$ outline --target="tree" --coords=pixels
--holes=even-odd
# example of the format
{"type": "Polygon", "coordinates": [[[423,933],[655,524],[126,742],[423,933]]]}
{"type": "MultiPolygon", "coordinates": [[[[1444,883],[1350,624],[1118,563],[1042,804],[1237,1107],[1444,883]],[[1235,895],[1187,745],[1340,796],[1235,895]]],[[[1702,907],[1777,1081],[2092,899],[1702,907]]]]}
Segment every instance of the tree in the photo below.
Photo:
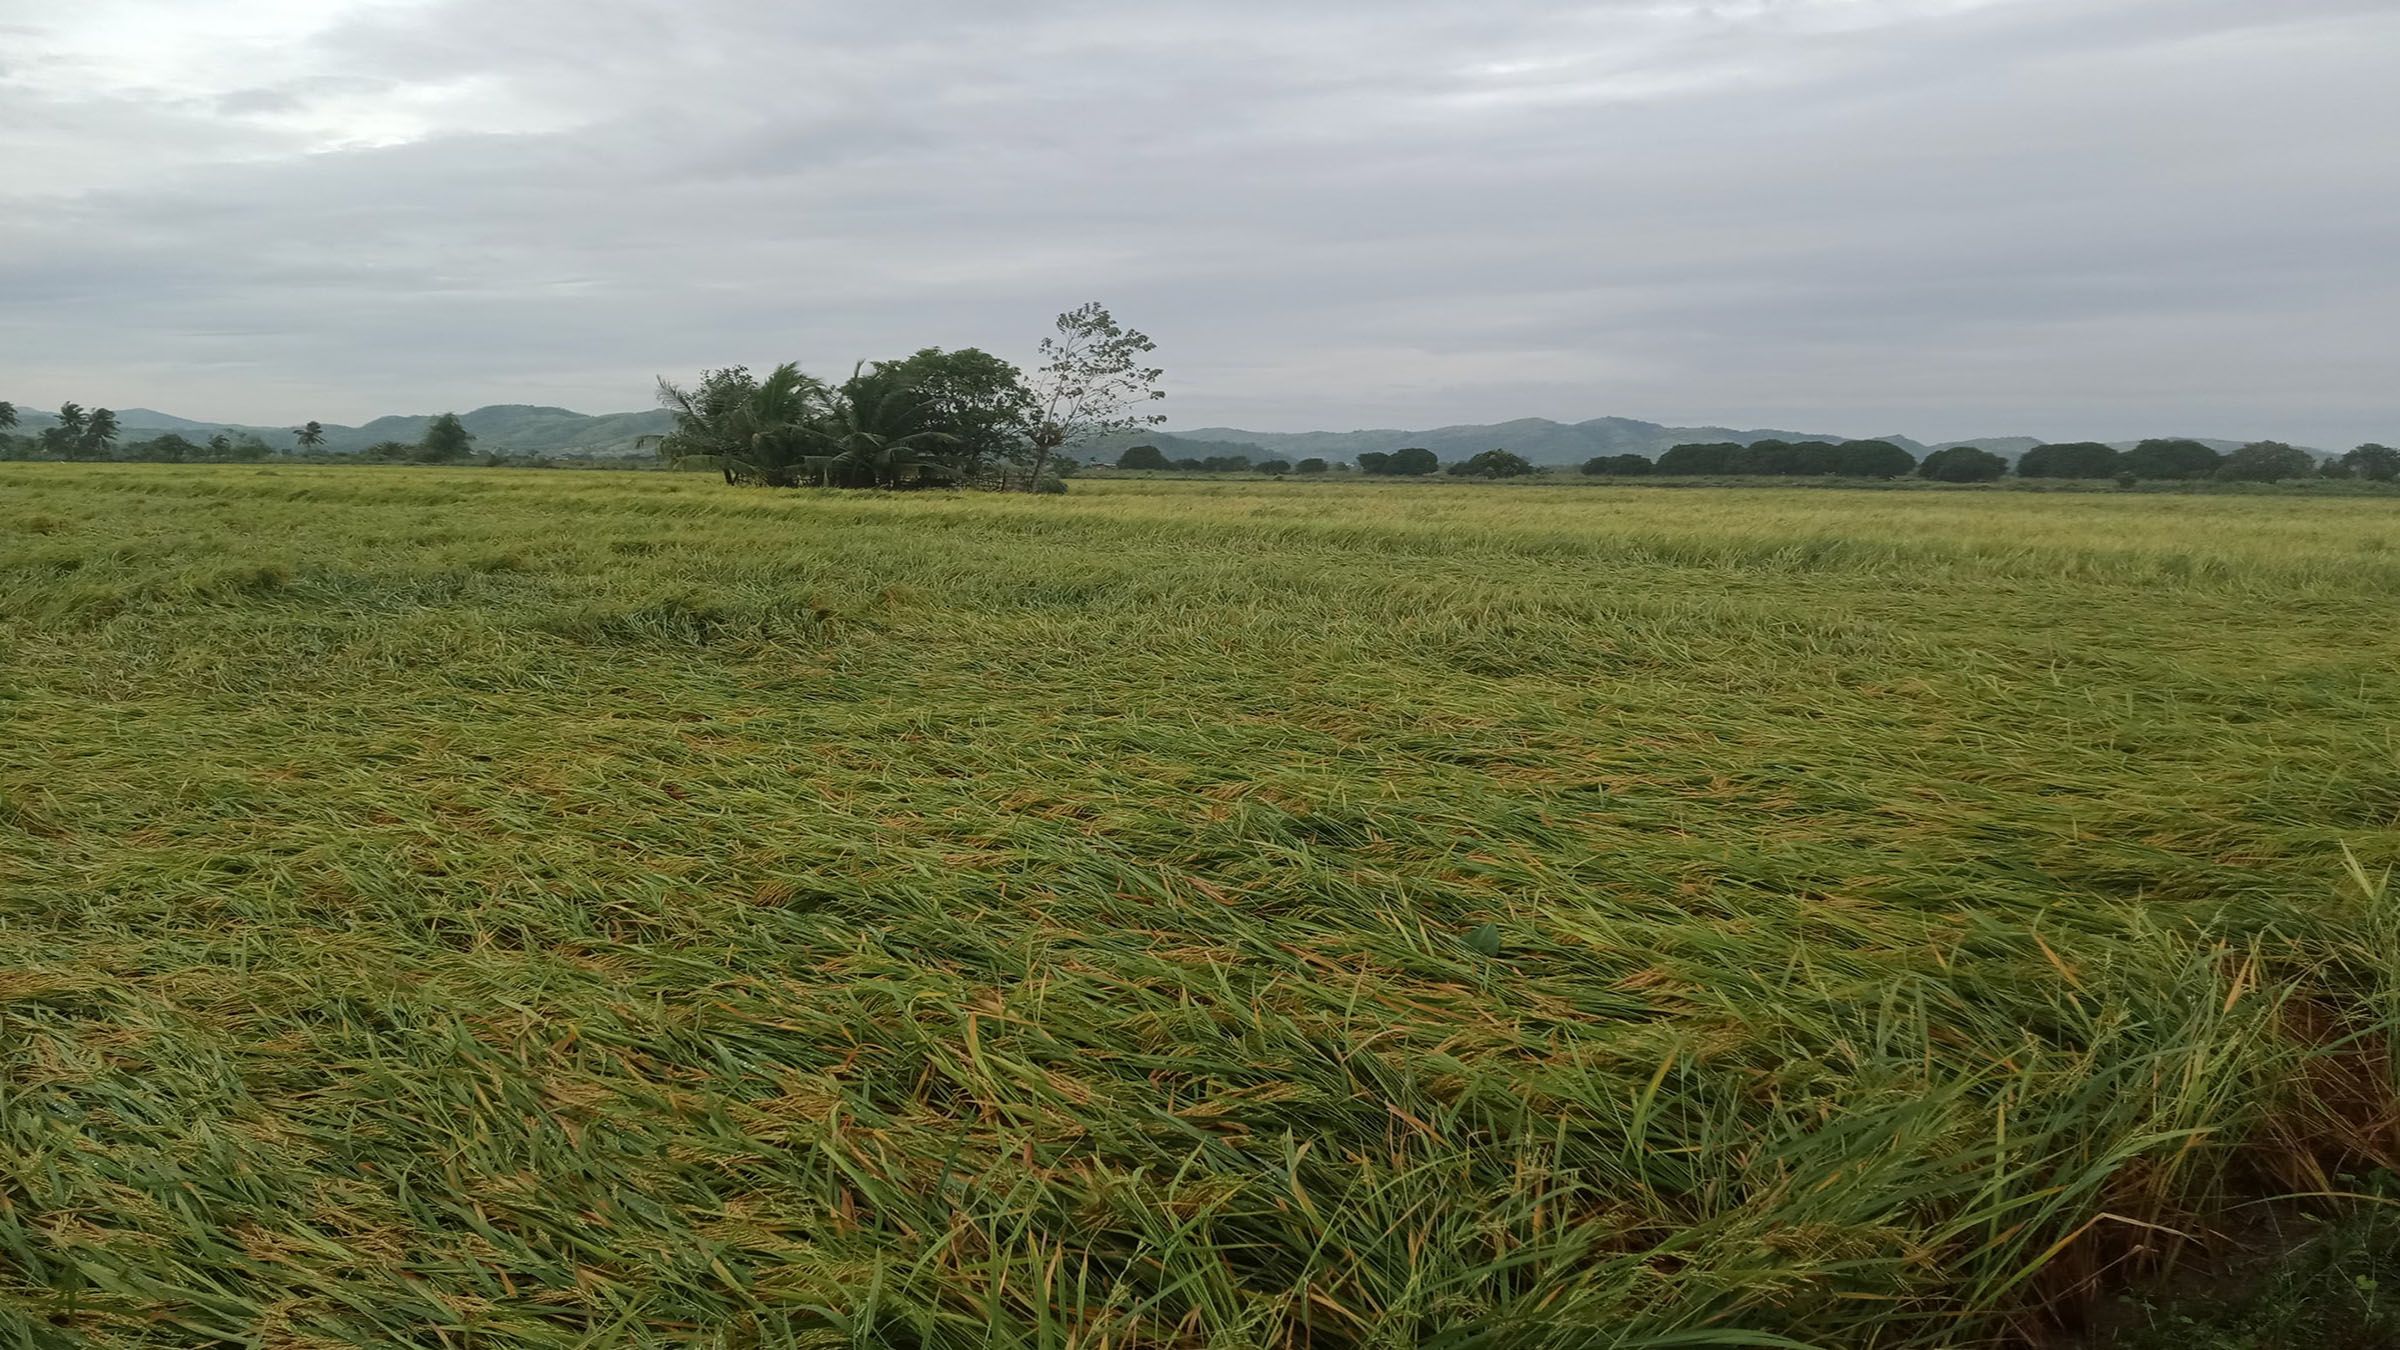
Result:
{"type": "Polygon", "coordinates": [[[1716,476],[1731,472],[1735,456],[1743,452],[1746,448],[1736,443],[1689,443],[1673,446],[1661,455],[1654,467],[1659,474],[1690,476],[1716,476]]]}
{"type": "Polygon", "coordinates": [[[312,420],[292,432],[299,450],[313,450],[323,445],[325,438],[323,427],[318,421],[312,420]]]}
{"type": "Polygon", "coordinates": [[[1092,302],[1057,316],[1055,333],[1039,344],[1040,365],[1032,378],[1023,425],[1027,491],[1041,480],[1052,456],[1090,440],[1164,422],[1163,415],[1136,411],[1166,395],[1156,386],[1164,371],[1140,364],[1156,345],[1141,331],[1122,327],[1102,304],[1092,302]]]}
{"type": "Polygon", "coordinates": [[[2199,441],[2181,438],[2155,438],[2143,440],[2120,456],[2119,468],[2141,479],[2170,480],[2209,477],[2221,466],[2223,455],[2199,441]]]}
{"type": "Polygon", "coordinates": [[[2263,441],[2245,445],[2228,455],[2214,475],[2220,480],[2234,481],[2269,482],[2308,476],[2316,470],[2316,460],[2305,451],[2281,442],[2263,441]]]}
{"type": "Polygon", "coordinates": [[[772,486],[795,486],[805,469],[811,429],[823,417],[833,392],[793,363],[784,363],[762,381],[741,365],[704,371],[698,384],[687,389],[663,378],[658,381],[658,402],[674,416],[672,430],[637,442],[653,447],[663,462],[673,465],[697,464],[718,468],[727,484],[750,481],[772,486]]]}
{"type": "Polygon", "coordinates": [[[1290,463],[1280,459],[1270,458],[1259,462],[1254,466],[1259,473],[1272,477],[1282,476],[1289,473],[1292,467],[1290,463]]]}
{"type": "Polygon", "coordinates": [[[108,408],[96,408],[89,413],[82,429],[81,448],[85,456],[91,458],[105,458],[110,455],[119,436],[119,426],[116,414],[108,408]]]}
{"type": "Polygon", "coordinates": [[[1536,472],[1536,467],[1525,459],[1504,449],[1496,448],[1475,455],[1450,467],[1448,472],[1456,476],[1498,478],[1528,475],[1536,472]]]}
{"type": "Polygon", "coordinates": [[[1918,467],[1918,475],[1936,481],[1959,483],[1989,482],[2004,476],[2008,470],[2008,462],[1999,456],[1972,446],[1955,446],[1930,453],[1918,467]]]}
{"type": "Polygon", "coordinates": [[[1580,473],[1593,476],[1640,476],[1650,474],[1656,466],[1650,460],[1640,454],[1627,454],[1595,457],[1584,462],[1580,467],[1580,473]]]}
{"type": "MultiPolygon", "coordinates": [[[[401,442],[386,440],[372,445],[360,453],[362,459],[371,462],[398,462],[411,458],[416,452],[416,448],[401,442]]],[[[230,456],[231,444],[229,439],[220,434],[210,440],[210,449],[221,457],[230,456]]]]}
{"type": "Polygon", "coordinates": [[[128,457],[148,462],[181,463],[199,458],[202,448],[177,433],[169,432],[151,439],[128,444],[126,450],[128,457]]]}
{"type": "Polygon", "coordinates": [[[415,457],[419,462],[441,464],[456,463],[469,458],[474,437],[465,430],[457,414],[445,412],[432,419],[421,440],[415,457]]]}
{"type": "Polygon", "coordinates": [[[1791,475],[1799,472],[1799,448],[1791,443],[1770,438],[1731,448],[1723,472],[1736,475],[1791,475]]]}
{"type": "Polygon", "coordinates": [[[1916,467],[1916,458],[1904,448],[1885,440],[1862,440],[1844,442],[1835,447],[1833,474],[1848,477],[1891,479],[1909,475],[1916,467]]]}
{"type": "MultiPolygon", "coordinates": [[[[2389,482],[2400,478],[2400,450],[2376,443],[2367,443],[2356,447],[2342,456],[2339,462],[2358,476],[2373,481],[2389,482]]],[[[7,406],[0,403],[0,410],[7,406]]]]}
{"type": "Polygon", "coordinates": [[[1831,476],[1838,472],[1841,454],[1840,447],[1832,443],[1821,441],[1804,441],[1791,446],[1789,473],[1800,476],[1831,476]]]}
{"type": "Polygon", "coordinates": [[[892,405],[883,416],[898,413],[904,402],[912,433],[928,437],[917,446],[920,454],[963,478],[980,477],[991,464],[1020,452],[1032,398],[1021,371],[1012,363],[974,347],[951,351],[929,346],[900,361],[875,363],[846,382],[842,391],[856,406],[892,405]]]}
{"type": "Polygon", "coordinates": [[[1368,474],[1386,474],[1391,472],[1390,465],[1393,456],[1387,452],[1361,452],[1356,457],[1356,464],[1359,471],[1368,474]]]}
{"type": "Polygon", "coordinates": [[[246,431],[234,438],[231,456],[233,460],[241,462],[254,462],[268,459],[273,453],[272,447],[256,433],[246,431]]]}
{"type": "Polygon", "coordinates": [[[18,425],[18,413],[13,403],[0,399],[0,431],[5,431],[13,428],[18,425]]]}
{"type": "Polygon", "coordinates": [[[1156,446],[1144,444],[1131,446],[1120,454],[1116,467],[1128,470],[1164,470],[1172,467],[1164,454],[1156,446]]]}
{"type": "Polygon", "coordinates": [[[1420,476],[1432,474],[1440,468],[1438,457],[1428,449],[1417,447],[1409,447],[1392,452],[1386,471],[1391,474],[1405,476],[1420,476]]]}
{"type": "Polygon", "coordinates": [[[1302,458],[1294,466],[1294,471],[1301,475],[1322,475],[1328,472],[1329,464],[1325,459],[1316,457],[1302,458]]]}
{"type": "Polygon", "coordinates": [[[929,407],[916,383],[886,379],[880,369],[871,373],[863,366],[854,370],[853,377],[828,397],[820,416],[802,430],[816,452],[804,461],[822,487],[896,487],[922,477],[925,460],[950,444],[952,436],[929,425],[929,407]]]}
{"type": "Polygon", "coordinates": [[[1208,468],[1208,461],[1195,457],[1185,457],[1174,460],[1172,465],[1176,470],[1184,472],[1205,472],[1208,468]]]}
{"type": "Polygon", "coordinates": [[[2022,478],[2081,479],[2111,478],[2118,472],[2121,460],[2119,452],[2106,444],[2094,442],[2040,444],[2026,451],[2019,459],[2015,472],[2022,478]]]}
{"type": "Polygon", "coordinates": [[[41,433],[40,443],[44,451],[68,459],[82,459],[88,413],[80,404],[70,401],[61,405],[56,416],[56,424],[41,433]]]}

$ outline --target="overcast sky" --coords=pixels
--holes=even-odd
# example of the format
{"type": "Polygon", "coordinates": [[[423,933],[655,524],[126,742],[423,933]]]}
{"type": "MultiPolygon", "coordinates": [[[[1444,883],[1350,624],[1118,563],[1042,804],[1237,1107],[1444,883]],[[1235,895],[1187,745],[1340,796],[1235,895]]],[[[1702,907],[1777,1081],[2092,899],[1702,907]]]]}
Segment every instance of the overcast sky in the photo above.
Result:
{"type": "Polygon", "coordinates": [[[1094,297],[1159,341],[1173,425],[1295,430],[1613,415],[1846,433],[2273,436],[2333,447],[2400,434],[2400,0],[1158,0],[1029,4],[1000,0],[0,0],[0,399],[154,407],[192,417],[278,423],[530,401],[604,412],[647,406],[654,376],[793,359],[824,373],[926,345],[980,345],[1022,361],[1055,312],[1094,297]]]}

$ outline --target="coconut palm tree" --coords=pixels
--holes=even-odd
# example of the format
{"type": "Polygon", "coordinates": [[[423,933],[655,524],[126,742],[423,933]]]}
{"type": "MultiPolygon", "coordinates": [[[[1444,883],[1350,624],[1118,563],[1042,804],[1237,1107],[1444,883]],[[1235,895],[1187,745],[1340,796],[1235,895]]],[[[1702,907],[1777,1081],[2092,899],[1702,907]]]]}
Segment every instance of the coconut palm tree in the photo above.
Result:
{"type": "Polygon", "coordinates": [[[895,487],[916,477],[926,456],[952,443],[955,437],[925,426],[924,405],[913,382],[889,380],[860,363],[849,380],[827,398],[825,411],[810,430],[810,439],[820,452],[809,459],[821,485],[895,487]]]}
{"type": "Polygon", "coordinates": [[[310,450],[321,446],[325,440],[324,429],[319,421],[311,420],[293,431],[297,447],[302,450],[310,450]]]}
{"type": "Polygon", "coordinates": [[[106,408],[96,408],[87,415],[82,434],[82,448],[94,458],[105,458],[111,453],[119,434],[119,425],[116,413],[106,408]]]}
{"type": "Polygon", "coordinates": [[[658,401],[674,415],[674,429],[662,435],[642,438],[668,463],[718,466],[728,483],[749,480],[777,486],[793,486],[808,454],[812,429],[825,410],[830,391],[821,381],[802,373],[795,363],[784,363],[760,381],[741,366],[704,372],[699,385],[689,388],[661,379],[658,401]]]}

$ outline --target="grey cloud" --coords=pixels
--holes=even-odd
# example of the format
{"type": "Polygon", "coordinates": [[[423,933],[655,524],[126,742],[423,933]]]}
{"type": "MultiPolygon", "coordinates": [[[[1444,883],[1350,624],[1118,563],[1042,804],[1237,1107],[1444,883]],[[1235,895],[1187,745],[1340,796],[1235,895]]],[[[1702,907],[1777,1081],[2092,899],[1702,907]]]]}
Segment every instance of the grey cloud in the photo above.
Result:
{"type": "Polygon", "coordinates": [[[2400,51],[2400,12],[2350,0],[1848,0],[1842,4],[1264,3],[1003,6],[920,0],[881,6],[537,1],[370,10],[317,36],[304,71],[191,100],[103,90],[79,100],[0,79],[0,151],[41,157],[43,178],[0,188],[0,397],[130,403],[271,422],[507,400],[633,407],[655,373],[793,358],[827,369],[937,341],[1023,353],[1049,313],[1096,294],[1162,340],[1178,423],[1302,427],[1622,415],[1949,435],[2273,434],[2325,443],[2400,436],[2393,238],[2400,221],[2400,96],[2381,72],[2400,51]],[[335,150],[307,141],[308,118],[424,119],[401,144],[335,150]]]}

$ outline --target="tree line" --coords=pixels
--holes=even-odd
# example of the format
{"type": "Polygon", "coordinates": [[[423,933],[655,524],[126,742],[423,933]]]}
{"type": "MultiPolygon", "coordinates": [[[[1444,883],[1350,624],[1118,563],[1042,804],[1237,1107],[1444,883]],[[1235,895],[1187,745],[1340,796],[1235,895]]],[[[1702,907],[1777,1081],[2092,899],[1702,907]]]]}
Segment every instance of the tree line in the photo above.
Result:
{"type": "Polygon", "coordinates": [[[29,436],[11,435],[22,419],[13,403],[0,400],[0,459],[43,459],[172,463],[256,463],[279,455],[303,457],[323,462],[380,462],[463,463],[471,459],[473,438],[455,412],[434,417],[418,443],[381,442],[355,455],[324,452],[325,429],[314,419],[292,430],[293,446],[280,450],[254,431],[218,431],[199,441],[172,431],[133,441],[122,440],[118,414],[107,408],[86,408],[70,400],[55,413],[55,424],[29,436]]]}
{"type": "MultiPolygon", "coordinates": [[[[1673,446],[1655,459],[1632,453],[1594,457],[1580,465],[1581,474],[1598,477],[1842,477],[1887,480],[1910,476],[1952,483],[1993,482],[2013,472],[2008,459],[1973,446],[1950,446],[1919,459],[1905,448],[1885,440],[1789,442],[1769,439],[1751,443],[1692,443],[1673,446]]],[[[2305,478],[2348,479],[2388,482],[2400,479],[2400,451],[2373,442],[2321,462],[2306,451],[2278,442],[2255,442],[2227,454],[2187,438],[2148,439],[2125,451],[2097,442],[2042,444],[2026,451],[2012,469],[2022,479],[2184,480],[2271,482],[2305,478]]],[[[1539,467],[1505,449],[1488,450],[1444,466],[1432,450],[1414,447],[1357,455],[1354,470],[1371,476],[1419,477],[1442,472],[1461,477],[1505,478],[1539,473],[1539,467]]],[[[1131,470],[1314,475],[1352,467],[1319,459],[1253,461],[1241,455],[1171,459],[1155,446],[1136,444],[1119,455],[1115,467],[1131,470]]]]}
{"type": "MultiPolygon", "coordinates": [[[[2278,442],[2258,441],[2225,454],[2190,438],[2156,438],[2123,450],[2098,442],[2043,443],[2026,451],[2012,468],[2021,479],[2110,479],[2127,484],[2138,480],[2270,482],[2312,477],[2390,481],[2400,476],[2400,451],[2370,443],[2322,463],[2306,451],[2278,442]]],[[[1604,457],[1585,462],[1581,471],[1591,475],[1766,476],[1839,476],[1889,479],[1912,475],[1936,481],[1963,483],[1995,481],[2012,473],[2008,459],[1971,445],[1934,450],[1921,460],[1888,441],[1798,442],[1767,440],[1748,444],[1702,443],[1673,446],[1654,463],[1638,454],[1604,457]]]]}

